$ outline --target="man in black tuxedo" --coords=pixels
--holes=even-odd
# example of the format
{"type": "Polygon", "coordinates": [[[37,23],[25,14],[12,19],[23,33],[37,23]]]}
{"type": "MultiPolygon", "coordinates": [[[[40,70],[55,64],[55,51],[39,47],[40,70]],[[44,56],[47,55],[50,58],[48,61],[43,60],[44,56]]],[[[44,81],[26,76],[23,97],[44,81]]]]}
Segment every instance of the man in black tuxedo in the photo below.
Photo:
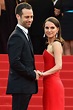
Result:
{"type": "Polygon", "coordinates": [[[12,110],[27,110],[28,105],[32,95],[33,94],[37,93],[38,90],[37,81],[39,77],[39,75],[35,71],[34,56],[33,49],[32,45],[31,40],[28,34],[28,27],[29,29],[33,21],[33,11],[31,5],[30,5],[27,3],[19,3],[21,4],[17,5],[16,10],[15,9],[16,16],[18,23],[15,29],[10,36],[8,40],[8,53],[10,66],[9,73],[7,89],[6,93],[8,94],[12,94],[12,110]]]}

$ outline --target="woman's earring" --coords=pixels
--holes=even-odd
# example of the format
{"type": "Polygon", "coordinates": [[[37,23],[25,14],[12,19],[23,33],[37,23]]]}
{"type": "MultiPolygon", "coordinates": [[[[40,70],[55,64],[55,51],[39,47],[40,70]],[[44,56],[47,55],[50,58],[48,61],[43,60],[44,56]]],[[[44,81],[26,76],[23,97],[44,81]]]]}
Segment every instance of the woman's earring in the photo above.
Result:
{"type": "Polygon", "coordinates": [[[56,39],[58,37],[58,33],[56,33],[56,39]]]}
{"type": "Polygon", "coordinates": [[[45,39],[45,34],[43,36],[45,39]]]}

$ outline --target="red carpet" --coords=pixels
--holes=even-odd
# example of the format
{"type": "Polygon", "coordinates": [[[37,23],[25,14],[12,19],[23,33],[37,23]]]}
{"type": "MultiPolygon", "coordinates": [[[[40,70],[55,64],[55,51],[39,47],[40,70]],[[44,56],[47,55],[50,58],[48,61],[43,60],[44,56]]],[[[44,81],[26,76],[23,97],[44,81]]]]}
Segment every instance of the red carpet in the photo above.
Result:
{"type": "MultiPolygon", "coordinates": [[[[65,110],[73,110],[73,56],[63,56],[63,70],[62,70],[60,75],[64,85],[65,89],[65,110]]],[[[11,102],[12,104],[11,96],[6,95],[6,88],[8,75],[8,71],[9,67],[8,58],[7,54],[0,54],[0,110],[11,110],[11,102]]],[[[33,96],[30,102],[28,110],[43,110],[42,105],[42,95],[43,91],[42,82],[42,78],[40,78],[38,82],[39,84],[39,90],[38,94],[34,95],[33,96]]],[[[43,58],[42,55],[35,55],[35,61],[36,69],[43,71],[43,66],[44,66],[43,62],[43,58]]]]}

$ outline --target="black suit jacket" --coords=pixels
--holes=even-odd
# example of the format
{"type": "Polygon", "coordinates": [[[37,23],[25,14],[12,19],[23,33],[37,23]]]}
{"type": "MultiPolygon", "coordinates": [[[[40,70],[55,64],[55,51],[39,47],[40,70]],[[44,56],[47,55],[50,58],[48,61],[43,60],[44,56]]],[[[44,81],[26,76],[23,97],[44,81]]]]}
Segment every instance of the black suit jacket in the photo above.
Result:
{"type": "Polygon", "coordinates": [[[10,68],[8,82],[7,90],[7,94],[19,93],[23,93],[28,94],[37,93],[38,88],[37,87],[37,81],[35,80],[36,76],[35,72],[34,71],[35,67],[34,62],[35,64],[33,50],[32,45],[30,45],[30,44],[22,30],[18,27],[17,26],[9,38],[8,43],[8,52],[9,58],[10,68]]]}

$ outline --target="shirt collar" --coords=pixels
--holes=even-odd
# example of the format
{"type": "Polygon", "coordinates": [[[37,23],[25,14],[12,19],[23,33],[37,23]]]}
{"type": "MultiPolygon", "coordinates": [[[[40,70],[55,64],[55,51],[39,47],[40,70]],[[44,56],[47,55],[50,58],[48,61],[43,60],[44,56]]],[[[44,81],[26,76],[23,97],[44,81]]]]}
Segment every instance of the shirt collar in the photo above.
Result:
{"type": "Polygon", "coordinates": [[[18,27],[23,30],[24,33],[28,34],[28,29],[27,29],[19,24],[17,24],[18,27]]]}

